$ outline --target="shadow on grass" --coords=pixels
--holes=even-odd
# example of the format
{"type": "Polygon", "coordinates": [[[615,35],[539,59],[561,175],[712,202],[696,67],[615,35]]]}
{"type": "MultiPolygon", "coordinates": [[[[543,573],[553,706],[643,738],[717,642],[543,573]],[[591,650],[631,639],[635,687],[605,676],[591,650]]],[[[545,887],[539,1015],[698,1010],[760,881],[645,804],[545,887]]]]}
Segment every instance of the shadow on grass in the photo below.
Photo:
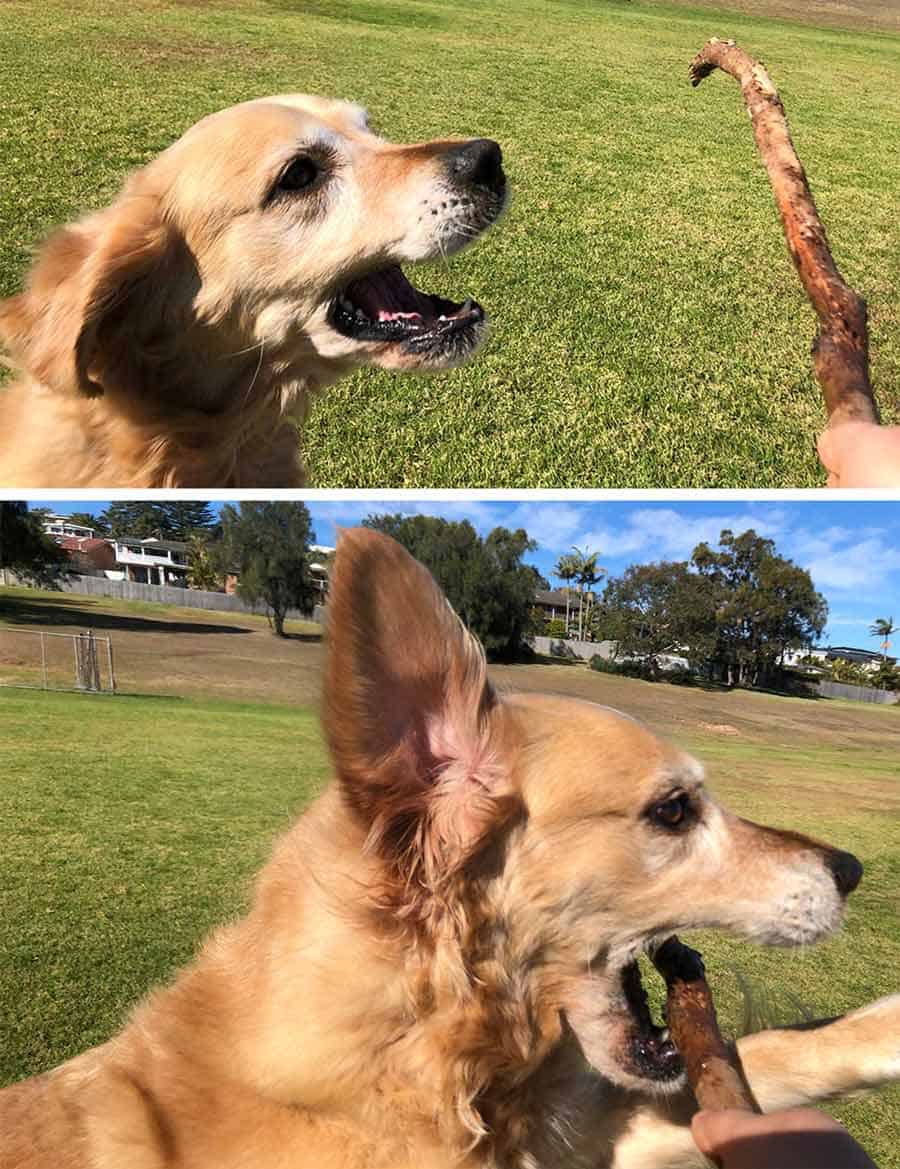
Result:
{"type": "Polygon", "coordinates": [[[320,643],[323,639],[322,633],[283,633],[281,640],[296,641],[307,643],[320,643]]]}
{"type": "Polygon", "coordinates": [[[82,598],[72,599],[63,596],[51,599],[33,598],[23,599],[6,597],[0,598],[0,616],[11,622],[24,625],[67,625],[100,630],[167,633],[210,634],[246,634],[255,632],[249,628],[237,625],[214,624],[201,621],[191,622],[152,617],[142,617],[91,610],[82,598]]]}
{"type": "Polygon", "coordinates": [[[146,693],[103,690],[95,691],[78,689],[74,687],[54,686],[43,687],[39,685],[10,682],[0,683],[0,690],[30,691],[41,694],[67,694],[80,695],[86,698],[107,699],[136,699],[145,700],[150,699],[168,701],[186,701],[186,696],[175,694],[150,694],[146,693]]]}

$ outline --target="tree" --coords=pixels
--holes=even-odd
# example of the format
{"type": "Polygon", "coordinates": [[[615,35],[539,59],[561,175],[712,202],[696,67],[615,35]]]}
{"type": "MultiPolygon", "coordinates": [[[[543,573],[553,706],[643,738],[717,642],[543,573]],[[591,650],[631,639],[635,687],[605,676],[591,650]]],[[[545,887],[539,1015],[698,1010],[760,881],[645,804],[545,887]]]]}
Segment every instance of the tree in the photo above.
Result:
{"type": "Polygon", "coordinates": [[[394,538],[429,569],[466,626],[479,638],[489,656],[496,659],[516,657],[532,630],[532,615],[535,590],[547,587],[547,583],[533,567],[522,562],[522,556],[537,547],[524,530],[495,529],[483,540],[468,521],[456,522],[430,516],[393,515],[369,516],[363,523],[394,538]]]}
{"type": "Polygon", "coordinates": [[[162,538],[169,532],[164,503],[152,501],[122,501],[111,503],[99,518],[113,538],[129,537],[137,539],[152,538],[162,538]]]}
{"type": "Polygon", "coordinates": [[[761,537],[751,529],[737,536],[727,529],[721,532],[718,551],[703,543],[694,550],[691,562],[696,571],[708,581],[715,597],[717,637],[712,662],[713,670],[729,684],[766,684],[775,674],[787,649],[809,648],[820,636],[826,624],[828,611],[827,602],[816,590],[808,572],[776,553],[774,542],[761,537]]]}
{"type": "Polygon", "coordinates": [[[893,617],[885,619],[883,618],[877,618],[869,631],[871,636],[880,638],[880,648],[882,656],[882,663],[886,663],[887,651],[890,647],[890,637],[896,632],[898,628],[893,621],[893,617]]]}
{"type": "Polygon", "coordinates": [[[566,599],[566,637],[569,633],[570,619],[570,592],[569,588],[570,582],[576,579],[578,575],[578,566],[575,557],[571,554],[565,554],[560,557],[554,569],[554,575],[564,582],[566,599]]]}
{"type": "Polygon", "coordinates": [[[310,611],[317,593],[309,572],[309,545],[314,539],[308,509],[300,502],[255,502],[241,501],[238,510],[227,504],[221,510],[222,540],[214,560],[219,571],[239,571],[237,594],[252,604],[263,603],[270,623],[276,635],[284,637],[284,622],[289,608],[310,611]]]}
{"type": "Polygon", "coordinates": [[[579,614],[578,633],[579,639],[583,638],[585,630],[584,622],[586,605],[586,596],[592,599],[590,591],[606,574],[606,570],[597,564],[598,552],[588,554],[574,546],[571,559],[575,570],[575,575],[579,588],[579,614]]]}
{"type": "Polygon", "coordinates": [[[99,537],[102,537],[109,534],[109,529],[107,524],[103,518],[103,515],[99,513],[95,515],[87,512],[73,512],[68,516],[68,520],[74,524],[88,527],[94,530],[99,537]]]}
{"type": "Polygon", "coordinates": [[[883,659],[876,670],[870,674],[871,684],[878,688],[895,692],[900,691],[900,667],[883,659]]]}
{"type": "Polygon", "coordinates": [[[703,661],[713,652],[716,642],[716,619],[713,592],[709,581],[691,570],[686,562],[663,562],[629,567],[621,577],[609,579],[604,591],[602,617],[606,637],[617,642],[617,655],[644,659],[651,676],[659,676],[659,657],[668,654],[684,655],[693,661],[703,661]]]}
{"type": "Polygon", "coordinates": [[[0,501],[0,569],[9,569],[20,577],[32,583],[46,587],[58,587],[60,580],[70,569],[69,557],[63,549],[44,532],[41,520],[42,511],[29,512],[27,503],[20,501],[0,501]]]}
{"type": "Polygon", "coordinates": [[[189,538],[187,582],[190,588],[211,591],[218,589],[220,578],[216,558],[210,547],[208,537],[201,532],[197,532],[189,538]]]}
{"type": "Polygon", "coordinates": [[[115,501],[97,517],[93,517],[90,523],[116,538],[129,537],[140,539],[152,538],[161,539],[171,539],[188,542],[195,532],[209,532],[217,522],[209,503],[202,501],[181,500],[167,501],[115,501]]]}
{"type": "Polygon", "coordinates": [[[210,503],[202,501],[178,500],[160,503],[164,522],[163,530],[166,537],[189,542],[195,534],[210,531],[216,522],[210,503]]]}

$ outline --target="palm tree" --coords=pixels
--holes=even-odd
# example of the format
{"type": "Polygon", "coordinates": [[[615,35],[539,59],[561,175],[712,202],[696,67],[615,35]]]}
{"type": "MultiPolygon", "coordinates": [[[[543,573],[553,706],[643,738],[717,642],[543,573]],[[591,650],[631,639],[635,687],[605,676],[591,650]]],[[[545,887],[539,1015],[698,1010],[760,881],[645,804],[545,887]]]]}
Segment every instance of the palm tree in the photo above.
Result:
{"type": "Polygon", "coordinates": [[[606,574],[606,569],[596,563],[600,552],[586,553],[575,547],[572,556],[577,568],[575,576],[578,582],[580,603],[579,612],[579,639],[582,639],[584,630],[585,591],[594,587],[606,574]]]}
{"type": "Polygon", "coordinates": [[[560,557],[554,569],[554,575],[565,583],[566,605],[566,637],[569,633],[570,609],[570,601],[569,582],[578,578],[579,566],[574,556],[567,554],[560,557]]]}
{"type": "Polygon", "coordinates": [[[886,659],[887,651],[890,647],[890,638],[893,633],[897,632],[899,627],[894,624],[892,617],[886,619],[882,618],[878,618],[870,628],[870,636],[881,638],[880,648],[882,656],[882,664],[886,659]]]}

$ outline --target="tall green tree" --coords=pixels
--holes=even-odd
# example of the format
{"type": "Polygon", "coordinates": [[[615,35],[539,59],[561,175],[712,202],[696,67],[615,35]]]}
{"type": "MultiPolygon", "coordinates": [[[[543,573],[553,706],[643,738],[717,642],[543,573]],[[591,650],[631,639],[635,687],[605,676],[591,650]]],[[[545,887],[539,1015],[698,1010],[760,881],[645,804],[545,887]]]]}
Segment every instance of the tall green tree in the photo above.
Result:
{"type": "Polygon", "coordinates": [[[456,522],[430,516],[406,516],[394,514],[367,517],[363,524],[393,537],[428,568],[465,624],[481,641],[488,655],[495,659],[510,659],[520,654],[525,641],[532,631],[532,613],[536,588],[547,588],[547,583],[534,567],[524,563],[522,558],[537,546],[524,530],[493,529],[483,540],[468,521],[456,522]]]}
{"type": "Polygon", "coordinates": [[[189,540],[187,581],[190,588],[213,591],[219,588],[221,577],[216,556],[205,533],[201,531],[191,535],[189,540]]]}
{"type": "Polygon", "coordinates": [[[894,624],[893,617],[888,618],[877,618],[869,630],[870,636],[879,638],[883,665],[886,661],[887,651],[890,647],[890,638],[896,632],[898,627],[894,624]]]}
{"type": "Polygon", "coordinates": [[[196,534],[210,531],[216,523],[216,518],[209,503],[203,501],[176,500],[160,503],[164,520],[164,530],[166,537],[187,542],[196,534]]]}
{"type": "Polygon", "coordinates": [[[716,617],[714,593],[709,581],[691,569],[687,562],[663,562],[631,566],[620,577],[608,580],[603,594],[601,618],[604,636],[617,642],[617,656],[641,658],[654,678],[660,675],[660,658],[666,655],[683,655],[696,664],[705,661],[714,651],[716,643],[716,617]]]}
{"type": "Polygon", "coordinates": [[[737,536],[727,529],[721,533],[717,550],[704,543],[695,548],[691,562],[695,570],[709,582],[716,602],[716,647],[712,659],[714,671],[729,684],[765,685],[773,678],[787,649],[809,648],[824,631],[828,612],[827,602],[816,589],[808,572],[778,554],[773,541],[762,537],[751,529],[737,536]]]}
{"type": "Polygon", "coordinates": [[[561,555],[554,569],[554,575],[564,583],[566,600],[566,637],[569,633],[570,621],[570,584],[577,578],[579,569],[576,558],[572,553],[561,555]]]}
{"type": "Polygon", "coordinates": [[[101,513],[94,514],[87,512],[73,512],[68,516],[68,520],[74,524],[80,525],[92,528],[98,537],[102,537],[110,533],[108,526],[104,520],[101,513]]]}
{"type": "Polygon", "coordinates": [[[0,569],[9,569],[17,576],[31,583],[45,587],[58,587],[61,580],[70,569],[70,560],[64,550],[44,532],[41,518],[46,509],[30,512],[25,501],[2,501],[0,505],[0,569]]]}
{"type": "Polygon", "coordinates": [[[222,540],[217,552],[217,568],[222,571],[239,571],[237,594],[252,604],[264,604],[268,619],[276,635],[284,637],[284,623],[289,609],[310,611],[317,594],[309,570],[309,545],[315,540],[309,510],[301,502],[256,502],[242,501],[237,509],[230,505],[223,506],[221,513],[222,540]]]}
{"type": "Polygon", "coordinates": [[[572,555],[575,574],[579,589],[579,614],[578,633],[579,639],[583,639],[585,632],[585,619],[587,603],[592,596],[591,590],[600,582],[606,574],[606,569],[598,565],[599,552],[588,553],[574,546],[572,555]]]}
{"type": "Polygon", "coordinates": [[[170,533],[164,505],[162,502],[146,500],[144,501],[122,501],[112,502],[99,516],[113,538],[120,538],[130,537],[136,539],[163,538],[170,533]]]}

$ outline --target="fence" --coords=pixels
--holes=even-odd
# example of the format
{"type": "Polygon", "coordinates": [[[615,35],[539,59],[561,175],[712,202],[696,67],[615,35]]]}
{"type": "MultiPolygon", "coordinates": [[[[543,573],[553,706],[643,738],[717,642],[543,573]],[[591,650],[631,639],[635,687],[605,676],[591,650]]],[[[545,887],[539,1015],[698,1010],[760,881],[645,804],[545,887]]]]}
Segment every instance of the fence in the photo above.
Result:
{"type": "Polygon", "coordinates": [[[819,692],[822,696],[832,698],[843,698],[855,701],[878,704],[893,704],[900,703],[900,694],[890,691],[850,684],[821,680],[818,685],[819,692]]]}
{"type": "Polygon", "coordinates": [[[0,685],[45,689],[116,693],[116,684],[112,644],[110,637],[98,636],[89,630],[73,634],[7,627],[0,629],[0,685]]]}
{"type": "MultiPolygon", "coordinates": [[[[73,574],[61,579],[59,583],[60,591],[91,596],[101,596],[125,600],[152,602],[191,608],[244,613],[259,613],[265,611],[247,604],[238,595],[170,586],[150,585],[136,582],[110,580],[105,578],[73,574]]],[[[0,583],[22,584],[10,573],[6,582],[0,577],[0,583]]],[[[288,616],[294,618],[304,618],[308,615],[289,609],[288,616]]]]}

